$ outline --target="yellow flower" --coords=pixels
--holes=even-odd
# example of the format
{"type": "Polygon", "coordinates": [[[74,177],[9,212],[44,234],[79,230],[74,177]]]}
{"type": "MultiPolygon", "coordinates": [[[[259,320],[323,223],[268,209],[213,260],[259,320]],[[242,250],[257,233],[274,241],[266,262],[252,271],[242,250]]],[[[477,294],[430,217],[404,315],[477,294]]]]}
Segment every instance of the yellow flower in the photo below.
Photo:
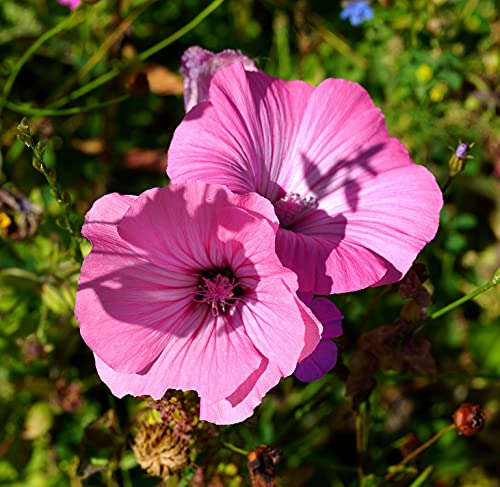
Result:
{"type": "Polygon", "coordinates": [[[440,82],[431,89],[429,94],[431,101],[432,101],[436,103],[441,102],[444,98],[448,91],[448,87],[444,82],[440,82]]]}
{"type": "Polygon", "coordinates": [[[10,217],[5,213],[4,212],[0,212],[0,229],[2,230],[6,229],[11,225],[12,221],[10,217]]]}
{"type": "Polygon", "coordinates": [[[431,67],[427,64],[422,64],[417,68],[416,73],[416,77],[419,82],[423,84],[431,80],[433,75],[433,71],[431,67]]]}

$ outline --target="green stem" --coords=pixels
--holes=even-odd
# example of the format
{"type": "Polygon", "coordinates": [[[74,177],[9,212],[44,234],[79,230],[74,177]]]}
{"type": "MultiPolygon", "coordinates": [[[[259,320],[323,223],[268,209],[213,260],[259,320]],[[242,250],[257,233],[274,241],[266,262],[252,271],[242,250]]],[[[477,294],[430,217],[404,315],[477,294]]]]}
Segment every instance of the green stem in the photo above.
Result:
{"type": "Polygon", "coordinates": [[[447,426],[440,431],[431,438],[410,453],[398,464],[389,472],[388,472],[384,478],[384,480],[389,480],[395,476],[402,468],[402,467],[422,453],[426,449],[434,443],[441,437],[448,432],[455,429],[457,427],[452,423],[447,426]]]}
{"type": "Polygon", "coordinates": [[[48,40],[64,30],[75,26],[83,20],[82,11],[76,10],[75,11],[52,29],[46,32],[38,38],[34,42],[19,59],[15,65],[3,88],[1,97],[0,98],[0,115],[6,104],[14,83],[21,69],[37,50],[48,40]]]}
{"type": "Polygon", "coordinates": [[[309,17],[312,25],[325,42],[330,45],[342,55],[351,60],[363,69],[367,67],[367,60],[363,56],[358,54],[354,49],[352,49],[348,43],[340,37],[324,26],[324,21],[319,15],[312,13],[309,17]]]}
{"type": "Polygon", "coordinates": [[[119,75],[124,68],[117,67],[107,72],[76,90],[75,90],[66,96],[61,98],[47,108],[51,109],[58,108],[67,104],[68,103],[77,99],[92,91],[119,75]]]}
{"type": "Polygon", "coordinates": [[[447,190],[450,185],[452,181],[453,177],[449,175],[446,181],[443,185],[441,189],[442,194],[443,193],[447,190]]]}
{"type": "Polygon", "coordinates": [[[365,402],[360,406],[359,411],[356,412],[355,425],[356,450],[358,462],[357,469],[359,482],[362,485],[365,478],[365,474],[363,466],[365,454],[367,449],[368,437],[368,414],[369,403],[365,402]]]}
{"type": "Polygon", "coordinates": [[[90,104],[86,106],[73,107],[64,109],[38,108],[32,108],[21,104],[17,104],[10,102],[6,102],[6,108],[16,113],[38,117],[49,116],[65,116],[88,112],[96,110],[112,105],[118,104],[130,97],[129,93],[102,103],[90,104]]]}
{"type": "Polygon", "coordinates": [[[55,170],[46,166],[43,160],[45,151],[45,144],[40,141],[37,142],[32,136],[30,128],[26,118],[23,118],[17,129],[17,136],[20,141],[32,150],[33,154],[32,163],[33,167],[45,177],[49,185],[52,194],[62,210],[62,215],[61,226],[69,233],[73,247],[75,259],[79,262],[83,262],[83,256],[80,245],[81,237],[79,237],[79,225],[73,225],[70,218],[71,202],[70,195],[66,192],[62,191],[56,179],[56,174],[55,170]]]}
{"type": "Polygon", "coordinates": [[[224,2],[224,0],[215,0],[210,4],[192,20],[187,24],[176,32],[162,41],[143,52],[138,57],[139,61],[144,61],[150,57],[171,44],[182,37],[198,25],[224,2]]]}
{"type": "Polygon", "coordinates": [[[476,373],[478,374],[459,372],[441,372],[437,374],[419,374],[415,375],[390,372],[391,373],[378,373],[376,376],[377,381],[392,382],[396,383],[413,382],[417,379],[425,379],[433,381],[437,379],[444,381],[449,380],[454,380],[462,382],[466,380],[482,379],[496,382],[500,382],[500,375],[492,373],[476,373]]]}
{"type": "MultiPolygon", "coordinates": [[[[222,4],[224,0],[215,0],[209,5],[193,19],[180,29],[165,39],[140,54],[134,61],[137,62],[142,62],[182,37],[197,26],[217,8],[222,4]]],[[[52,104],[49,108],[57,108],[77,99],[92,91],[119,75],[121,72],[130,67],[130,63],[123,63],[106,73],[91,81],[52,104]]]]}
{"type": "Polygon", "coordinates": [[[101,45],[87,61],[83,67],[76,73],[76,79],[82,79],[104,56],[109,50],[120,38],[124,33],[143,12],[158,0],[149,0],[149,1],[139,6],[130,14],[120,24],[104,41],[101,45]]]}
{"type": "Polygon", "coordinates": [[[431,314],[430,317],[431,319],[435,319],[452,310],[464,303],[472,299],[500,283],[500,268],[496,270],[496,271],[492,279],[488,282],[474,291],[453,302],[439,310],[431,314]]]}
{"type": "Polygon", "coordinates": [[[249,452],[234,445],[228,442],[223,442],[223,445],[227,448],[231,450],[236,453],[243,455],[246,457],[249,453],[249,452]]]}
{"type": "Polygon", "coordinates": [[[424,483],[432,473],[434,466],[430,465],[413,481],[409,487],[419,487],[423,485],[424,485],[424,483]]]}

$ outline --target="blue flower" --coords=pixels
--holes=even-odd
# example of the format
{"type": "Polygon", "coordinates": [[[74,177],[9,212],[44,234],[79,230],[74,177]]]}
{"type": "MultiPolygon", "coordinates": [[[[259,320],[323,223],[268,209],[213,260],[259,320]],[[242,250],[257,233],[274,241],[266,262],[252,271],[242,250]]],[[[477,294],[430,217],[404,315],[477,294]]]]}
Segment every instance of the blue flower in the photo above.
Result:
{"type": "Polygon", "coordinates": [[[374,17],[374,13],[368,1],[358,1],[354,0],[345,2],[344,7],[340,15],[341,19],[349,19],[350,23],[355,26],[359,25],[366,20],[370,20],[374,17]]]}

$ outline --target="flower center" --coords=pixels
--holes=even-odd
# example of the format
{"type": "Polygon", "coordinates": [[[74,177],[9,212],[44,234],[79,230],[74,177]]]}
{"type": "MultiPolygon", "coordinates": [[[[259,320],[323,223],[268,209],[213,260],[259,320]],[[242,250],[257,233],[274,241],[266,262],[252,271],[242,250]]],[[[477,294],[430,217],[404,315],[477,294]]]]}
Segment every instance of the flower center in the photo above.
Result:
{"type": "Polygon", "coordinates": [[[305,215],[318,207],[318,202],[315,197],[311,196],[304,198],[300,195],[296,193],[288,193],[274,203],[275,212],[282,228],[286,228],[290,227],[296,223],[305,215]]]}
{"type": "Polygon", "coordinates": [[[212,310],[213,315],[216,316],[227,311],[230,306],[234,305],[241,296],[242,292],[238,282],[235,277],[231,275],[230,271],[210,271],[202,273],[200,277],[200,281],[197,292],[194,298],[196,302],[209,304],[212,310]]]}

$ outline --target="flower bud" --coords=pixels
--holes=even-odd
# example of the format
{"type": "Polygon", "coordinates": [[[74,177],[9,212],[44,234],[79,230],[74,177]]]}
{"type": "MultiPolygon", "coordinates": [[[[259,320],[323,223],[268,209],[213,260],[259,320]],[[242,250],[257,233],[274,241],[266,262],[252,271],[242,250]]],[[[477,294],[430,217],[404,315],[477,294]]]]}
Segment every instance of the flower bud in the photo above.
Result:
{"type": "Polygon", "coordinates": [[[473,145],[473,144],[460,143],[457,148],[453,150],[453,153],[448,163],[451,177],[455,177],[457,175],[462,172],[465,167],[467,159],[474,158],[468,154],[469,150],[473,145]]]}
{"type": "Polygon", "coordinates": [[[480,432],[484,427],[486,416],[484,412],[478,404],[464,403],[453,413],[453,420],[459,434],[466,436],[472,436],[480,432]]]}
{"type": "Polygon", "coordinates": [[[17,127],[17,136],[20,141],[28,147],[32,147],[33,143],[33,141],[31,135],[30,129],[27,118],[23,116],[23,118],[17,127]]]}

